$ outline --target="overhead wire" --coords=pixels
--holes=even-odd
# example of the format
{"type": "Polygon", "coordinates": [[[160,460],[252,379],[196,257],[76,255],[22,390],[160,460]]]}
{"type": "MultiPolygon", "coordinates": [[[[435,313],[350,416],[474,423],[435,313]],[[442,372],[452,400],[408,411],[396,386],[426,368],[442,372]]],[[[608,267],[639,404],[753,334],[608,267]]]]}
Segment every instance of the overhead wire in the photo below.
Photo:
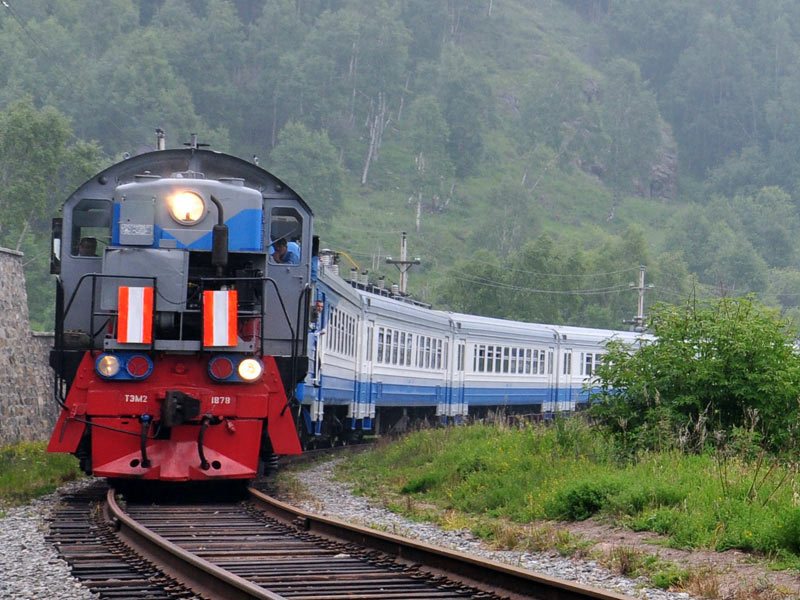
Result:
{"type": "Polygon", "coordinates": [[[561,295],[598,295],[610,293],[616,293],[631,290],[627,284],[620,284],[602,288],[567,290],[539,289],[519,286],[471,275],[466,273],[461,272],[455,274],[455,278],[468,282],[495,288],[534,293],[561,295]]]}

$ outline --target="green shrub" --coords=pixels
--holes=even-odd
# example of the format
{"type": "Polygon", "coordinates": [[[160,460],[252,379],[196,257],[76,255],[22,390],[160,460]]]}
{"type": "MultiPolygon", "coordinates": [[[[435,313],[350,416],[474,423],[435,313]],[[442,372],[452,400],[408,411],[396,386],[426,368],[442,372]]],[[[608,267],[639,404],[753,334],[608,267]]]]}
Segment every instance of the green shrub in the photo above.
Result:
{"type": "Polygon", "coordinates": [[[399,490],[404,494],[421,493],[429,490],[439,484],[440,478],[434,474],[430,473],[427,473],[410,480],[399,490]]]}
{"type": "Polygon", "coordinates": [[[622,489],[617,493],[609,496],[607,509],[613,514],[634,516],[647,509],[678,505],[685,497],[681,491],[672,486],[662,483],[657,483],[649,485],[636,485],[622,489]]]}
{"type": "Polygon", "coordinates": [[[582,481],[560,490],[546,507],[546,512],[549,517],[567,520],[585,520],[601,510],[606,502],[608,496],[616,490],[616,486],[607,481],[582,481]]]}
{"type": "Polygon", "coordinates": [[[793,553],[800,554],[800,508],[796,507],[786,512],[784,525],[779,535],[782,546],[793,553]]]}
{"type": "Polygon", "coordinates": [[[654,572],[650,576],[650,580],[654,586],[665,590],[682,584],[687,581],[689,574],[688,570],[681,568],[676,565],[672,564],[654,572]]]}

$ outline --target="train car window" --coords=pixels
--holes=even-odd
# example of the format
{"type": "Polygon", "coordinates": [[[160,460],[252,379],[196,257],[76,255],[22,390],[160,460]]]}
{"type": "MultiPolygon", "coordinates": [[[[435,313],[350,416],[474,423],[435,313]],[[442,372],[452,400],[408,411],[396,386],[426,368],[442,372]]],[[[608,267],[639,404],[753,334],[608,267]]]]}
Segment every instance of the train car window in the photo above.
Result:
{"type": "Polygon", "coordinates": [[[442,370],[443,354],[443,343],[441,339],[436,339],[436,364],[435,368],[438,370],[442,370]]]}
{"type": "Polygon", "coordinates": [[[378,327],[378,338],[377,351],[376,362],[381,363],[383,362],[384,350],[384,343],[385,335],[383,327],[378,327]]]}
{"type": "Polygon", "coordinates": [[[331,314],[331,349],[336,352],[337,348],[339,335],[338,327],[339,321],[339,314],[338,309],[334,309],[331,314]]]}
{"type": "Polygon", "coordinates": [[[400,334],[396,329],[393,333],[392,342],[392,355],[391,364],[395,365],[399,364],[398,363],[399,338],[400,334]]]}
{"type": "Polygon", "coordinates": [[[476,347],[474,356],[473,365],[473,372],[483,372],[485,368],[485,347],[481,345],[476,347]]]}
{"type": "Polygon", "coordinates": [[[112,209],[111,201],[96,199],[81,199],[72,210],[71,245],[71,256],[96,257],[102,256],[104,248],[109,245],[110,241],[112,209]]]}
{"type": "Polygon", "coordinates": [[[355,318],[351,316],[348,316],[349,325],[348,342],[348,356],[355,356],[356,352],[356,327],[355,318]]]}
{"type": "Polygon", "coordinates": [[[539,355],[538,350],[533,350],[532,373],[533,374],[538,374],[539,370],[539,355]]]}
{"type": "Polygon", "coordinates": [[[593,353],[585,353],[584,362],[583,375],[590,376],[593,374],[593,353]]]}
{"type": "Polygon", "coordinates": [[[448,368],[449,356],[449,340],[445,340],[444,343],[443,358],[443,362],[444,368],[448,368]]]}
{"type": "Polygon", "coordinates": [[[503,347],[503,354],[502,373],[510,373],[510,347],[503,347]]]}
{"type": "Polygon", "coordinates": [[[429,369],[431,368],[432,344],[432,339],[429,337],[425,337],[425,359],[424,368],[429,369]]]}
{"type": "Polygon", "coordinates": [[[287,207],[274,207],[270,214],[270,263],[277,264],[296,265],[301,262],[303,244],[302,235],[303,227],[302,217],[295,209],[287,207]]]}
{"type": "Polygon", "coordinates": [[[572,355],[571,351],[564,352],[564,356],[563,375],[571,375],[572,359],[572,355]]]}
{"type": "Polygon", "coordinates": [[[465,371],[465,344],[459,344],[458,349],[458,371],[465,371]]]}
{"type": "Polygon", "coordinates": [[[329,317],[328,338],[328,349],[332,351],[335,350],[336,323],[336,308],[331,309],[329,317]]]}
{"type": "Polygon", "coordinates": [[[510,373],[514,374],[520,374],[522,371],[522,357],[524,353],[523,349],[514,347],[511,350],[510,373]]]}
{"type": "Polygon", "coordinates": [[[554,352],[552,348],[548,350],[547,359],[547,373],[551,375],[553,374],[553,366],[554,352]]]}
{"type": "Polygon", "coordinates": [[[544,374],[545,372],[545,368],[546,354],[544,350],[539,350],[539,369],[538,373],[540,374],[544,374]]]}
{"type": "Polygon", "coordinates": [[[407,366],[411,366],[412,356],[412,346],[413,336],[410,332],[407,336],[406,341],[405,364],[407,366]]]}
{"type": "Polygon", "coordinates": [[[370,324],[367,329],[366,352],[366,357],[369,362],[373,359],[372,351],[373,353],[373,341],[374,329],[370,324]]]}
{"type": "Polygon", "coordinates": [[[532,349],[529,348],[525,350],[525,374],[532,374],[532,349]]]}

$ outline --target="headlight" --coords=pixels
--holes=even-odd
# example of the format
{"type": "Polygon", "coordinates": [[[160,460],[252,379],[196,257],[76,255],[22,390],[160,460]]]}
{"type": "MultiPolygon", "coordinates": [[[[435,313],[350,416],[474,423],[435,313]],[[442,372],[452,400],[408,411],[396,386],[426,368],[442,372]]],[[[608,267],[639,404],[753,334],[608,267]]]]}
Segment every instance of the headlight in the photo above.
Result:
{"type": "Polygon", "coordinates": [[[96,369],[99,375],[106,378],[114,377],[120,370],[120,361],[116,356],[108,354],[104,354],[96,361],[96,369]]]}
{"type": "Polygon", "coordinates": [[[238,375],[244,380],[250,382],[257,380],[261,376],[263,369],[262,365],[258,360],[250,358],[246,358],[238,365],[238,375]]]}
{"type": "Polygon", "coordinates": [[[188,225],[192,225],[196,223],[203,217],[205,210],[205,204],[202,198],[196,192],[182,191],[171,195],[167,199],[167,204],[171,215],[174,220],[181,224],[188,225]]]}

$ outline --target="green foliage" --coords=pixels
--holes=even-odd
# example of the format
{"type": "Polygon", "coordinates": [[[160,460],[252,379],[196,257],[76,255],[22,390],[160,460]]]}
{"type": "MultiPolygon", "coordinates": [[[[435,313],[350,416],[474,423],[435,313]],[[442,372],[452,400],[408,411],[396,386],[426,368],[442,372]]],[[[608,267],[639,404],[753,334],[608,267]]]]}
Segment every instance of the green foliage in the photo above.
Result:
{"type": "MultiPolygon", "coordinates": [[[[7,112],[21,100],[38,110],[50,105],[67,119],[67,146],[76,151],[86,143],[85,164],[152,148],[154,127],[166,128],[169,146],[178,146],[193,132],[216,149],[278,165],[291,186],[304,192],[323,218],[319,230],[328,245],[380,263],[402,230],[412,232],[412,251],[424,259],[410,281],[415,295],[484,314],[612,327],[636,313],[636,298],[626,287],[641,260],[655,289],[647,298],[682,302],[696,280],[704,295],[756,292],[763,301],[800,315],[791,287],[797,274],[798,183],[800,179],[800,38],[791,24],[800,21],[800,8],[784,0],[708,4],[700,0],[621,0],[613,2],[430,2],[422,0],[187,1],[90,0],[68,3],[33,0],[10,7],[0,26],[0,103],[7,112]],[[277,145],[297,133],[300,157],[295,159],[277,145]],[[649,198],[664,181],[677,186],[677,197],[649,198]],[[298,125],[327,138],[318,152],[298,125]],[[637,235],[644,241],[630,257],[622,251],[637,235]],[[465,274],[470,282],[441,282],[449,272],[465,274]],[[544,253],[541,261],[530,256],[531,245],[544,253]],[[306,169],[315,159],[322,162],[318,173],[306,169]],[[547,233],[551,249],[538,242],[547,233]]],[[[53,121],[52,139],[20,147],[31,161],[29,187],[50,195],[46,206],[39,204],[32,228],[43,227],[84,170],[48,151],[64,134],[63,124],[53,121]]],[[[45,241],[24,229],[31,206],[0,193],[4,245],[26,250],[29,275],[37,281],[30,296],[37,303],[47,282],[45,241]]],[[[16,170],[25,167],[12,148],[10,158],[16,170]]],[[[380,265],[376,275],[395,275],[380,265]]]]}
{"type": "Polygon", "coordinates": [[[46,453],[44,442],[25,442],[0,448],[0,505],[12,506],[24,503],[35,497],[54,491],[59,484],[79,478],[80,474],[77,459],[69,455],[46,453]]]}
{"type": "Polygon", "coordinates": [[[336,150],[330,142],[326,132],[312,132],[300,123],[289,123],[280,135],[278,144],[272,154],[272,170],[309,202],[315,211],[323,217],[332,215],[341,202],[341,192],[343,172],[339,165],[336,150]]]}
{"type": "MultiPolygon", "coordinates": [[[[453,520],[473,523],[479,534],[492,539],[516,539],[512,544],[542,547],[533,531],[524,539],[504,533],[505,528],[484,519],[498,519],[523,524],[540,519],[581,520],[597,515],[614,524],[665,535],[672,546],[722,550],[736,548],[776,557],[785,565],[800,565],[800,548],[797,543],[800,518],[793,495],[799,480],[797,466],[779,459],[754,457],[739,446],[730,445],[728,458],[713,453],[687,454],[675,450],[640,453],[638,460],[619,463],[614,441],[575,416],[552,425],[480,425],[418,432],[355,458],[342,468],[346,477],[359,482],[360,490],[407,509],[422,503],[456,515],[453,520]]],[[[683,572],[667,564],[651,563],[646,557],[639,557],[641,572],[658,573],[663,584],[683,578],[683,572]]],[[[433,518],[428,508],[417,516],[433,518]]]]}
{"type": "Polygon", "coordinates": [[[727,431],[747,424],[755,413],[758,418],[758,426],[765,442],[775,449],[793,442],[800,390],[800,364],[792,345],[792,333],[774,311],[749,298],[725,299],[692,303],[682,307],[662,305],[653,309],[651,326],[656,338],[634,352],[623,344],[611,342],[603,363],[596,373],[601,390],[593,395],[592,415],[615,435],[624,446],[657,447],[658,431],[665,432],[669,440],[683,430],[686,443],[704,445],[707,431],[727,431]]]}
{"type": "Polygon", "coordinates": [[[71,140],[73,133],[69,120],[53,107],[36,108],[29,98],[15,103],[0,115],[0,178],[4,182],[0,194],[0,246],[23,251],[26,257],[24,265],[32,328],[36,330],[52,330],[54,288],[49,276],[49,255],[50,219],[56,214],[61,202],[71,190],[97,170],[101,162],[101,153],[97,144],[71,140]]]}
{"type": "Polygon", "coordinates": [[[576,521],[584,520],[596,514],[606,503],[608,497],[614,490],[614,486],[610,482],[593,480],[576,482],[559,491],[545,509],[547,517],[556,519],[576,521]]]}

